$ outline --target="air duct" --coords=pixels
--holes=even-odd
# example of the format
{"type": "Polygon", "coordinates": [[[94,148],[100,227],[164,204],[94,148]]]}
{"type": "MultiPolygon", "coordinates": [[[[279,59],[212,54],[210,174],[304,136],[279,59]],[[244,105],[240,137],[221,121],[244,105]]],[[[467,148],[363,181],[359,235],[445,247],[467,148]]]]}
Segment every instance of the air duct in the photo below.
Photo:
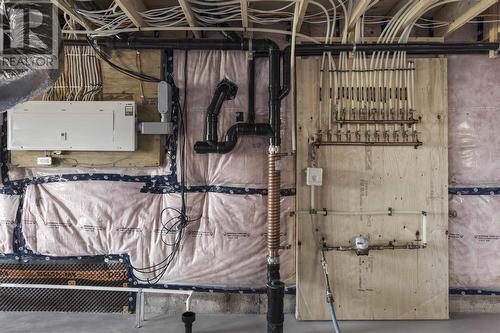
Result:
{"type": "Polygon", "coordinates": [[[10,32],[0,52],[0,112],[4,112],[17,104],[31,99],[41,94],[53,85],[59,76],[61,68],[63,68],[62,43],[61,33],[58,21],[57,11],[52,4],[36,2],[31,3],[0,0],[0,13],[3,17],[4,21],[9,27],[10,32]]]}

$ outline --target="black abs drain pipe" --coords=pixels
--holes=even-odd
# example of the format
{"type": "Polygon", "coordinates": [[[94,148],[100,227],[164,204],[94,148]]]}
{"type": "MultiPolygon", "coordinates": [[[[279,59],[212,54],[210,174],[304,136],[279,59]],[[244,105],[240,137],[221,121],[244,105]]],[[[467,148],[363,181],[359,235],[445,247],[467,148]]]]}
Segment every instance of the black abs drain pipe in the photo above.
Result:
{"type": "Polygon", "coordinates": [[[267,323],[268,321],[267,332],[270,333],[282,333],[283,331],[284,315],[283,310],[284,304],[284,292],[285,286],[283,282],[277,281],[272,281],[267,284],[268,309],[267,314],[267,323]]]}
{"type": "Polygon", "coordinates": [[[195,320],[196,320],[196,316],[194,312],[189,311],[182,313],[182,322],[184,323],[185,327],[185,333],[192,333],[192,326],[195,320]]]}

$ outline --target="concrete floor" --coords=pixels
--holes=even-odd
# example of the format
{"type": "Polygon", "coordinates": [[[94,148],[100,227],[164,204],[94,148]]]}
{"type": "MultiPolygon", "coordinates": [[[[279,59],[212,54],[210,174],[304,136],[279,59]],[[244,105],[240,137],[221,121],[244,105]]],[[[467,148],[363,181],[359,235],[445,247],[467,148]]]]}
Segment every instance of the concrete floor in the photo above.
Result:
{"type": "MultiPolygon", "coordinates": [[[[141,329],[134,328],[135,317],[116,314],[52,313],[11,313],[1,312],[0,317],[0,332],[5,333],[23,332],[52,333],[62,332],[69,333],[89,332],[94,333],[119,333],[133,332],[150,333],[162,332],[169,333],[184,333],[183,325],[180,321],[180,317],[158,316],[148,318],[141,329]]],[[[341,322],[342,333],[421,333],[452,333],[498,333],[500,329],[500,314],[455,314],[450,321],[413,321],[341,322]]],[[[265,332],[265,315],[199,315],[193,329],[193,333],[260,333],[265,332]]],[[[328,322],[296,322],[292,315],[286,315],[285,333],[332,333],[332,328],[328,322]]]]}

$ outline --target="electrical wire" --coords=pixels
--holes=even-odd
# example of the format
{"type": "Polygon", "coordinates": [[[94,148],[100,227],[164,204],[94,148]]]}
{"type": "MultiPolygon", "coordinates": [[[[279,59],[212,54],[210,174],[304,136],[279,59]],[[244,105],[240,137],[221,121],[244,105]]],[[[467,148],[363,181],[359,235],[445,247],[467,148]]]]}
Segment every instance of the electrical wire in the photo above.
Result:
{"type": "Polygon", "coordinates": [[[99,10],[89,10],[80,8],[76,5],[75,11],[80,15],[85,18],[90,22],[98,26],[98,30],[110,30],[129,27],[133,26],[133,24],[128,17],[114,1],[112,1],[107,9],[99,10]]]}
{"type": "Polygon", "coordinates": [[[187,118],[185,112],[187,105],[187,88],[188,66],[188,51],[184,51],[184,83],[182,105],[180,100],[179,89],[175,86],[175,82],[173,77],[170,72],[166,79],[169,84],[173,86],[174,93],[173,97],[174,111],[177,115],[178,122],[177,129],[178,165],[180,194],[181,200],[181,208],[168,207],[163,209],[160,214],[161,234],[161,242],[168,248],[170,248],[170,252],[161,262],[145,267],[140,268],[131,266],[133,270],[141,274],[148,275],[153,275],[153,277],[136,277],[138,281],[150,284],[156,284],[161,280],[180,251],[186,228],[191,223],[201,220],[201,216],[194,218],[190,218],[187,213],[186,177],[187,165],[186,144],[187,146],[187,118]],[[164,223],[164,216],[165,212],[171,212],[173,215],[164,223]],[[173,241],[163,239],[164,235],[172,237],[172,234],[175,234],[173,241]]]}
{"type": "MultiPolygon", "coordinates": [[[[93,101],[97,99],[102,90],[102,73],[99,60],[91,47],[87,46],[66,46],[63,50],[65,59],[64,64],[64,69],[58,79],[52,87],[43,94],[43,100],[93,101]]],[[[76,24],[66,13],[64,16],[65,21],[64,28],[73,28],[76,24]]],[[[72,35],[66,35],[66,37],[76,37],[72,35]]]]}
{"type": "Polygon", "coordinates": [[[116,64],[110,60],[110,56],[103,51],[98,48],[90,38],[86,35],[87,42],[93,49],[100,58],[113,68],[126,75],[138,80],[148,82],[152,82],[157,83],[161,81],[161,80],[155,77],[142,73],[131,70],[116,64]]]}

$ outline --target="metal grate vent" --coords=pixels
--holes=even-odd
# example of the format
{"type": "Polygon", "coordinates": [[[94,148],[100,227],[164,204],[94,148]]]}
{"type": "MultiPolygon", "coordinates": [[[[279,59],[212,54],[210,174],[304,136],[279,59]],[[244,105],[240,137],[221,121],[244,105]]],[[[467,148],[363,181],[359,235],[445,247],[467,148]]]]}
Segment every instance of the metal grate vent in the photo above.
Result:
{"type": "MultiPolygon", "coordinates": [[[[11,260],[0,261],[0,283],[40,284],[102,286],[117,287],[128,286],[128,273],[126,264],[118,261],[107,261],[95,259],[83,259],[79,260],[33,260],[26,262],[11,260]]],[[[0,311],[46,311],[69,312],[128,312],[129,296],[128,292],[73,290],[35,289],[9,288],[0,288],[0,311]]]]}

